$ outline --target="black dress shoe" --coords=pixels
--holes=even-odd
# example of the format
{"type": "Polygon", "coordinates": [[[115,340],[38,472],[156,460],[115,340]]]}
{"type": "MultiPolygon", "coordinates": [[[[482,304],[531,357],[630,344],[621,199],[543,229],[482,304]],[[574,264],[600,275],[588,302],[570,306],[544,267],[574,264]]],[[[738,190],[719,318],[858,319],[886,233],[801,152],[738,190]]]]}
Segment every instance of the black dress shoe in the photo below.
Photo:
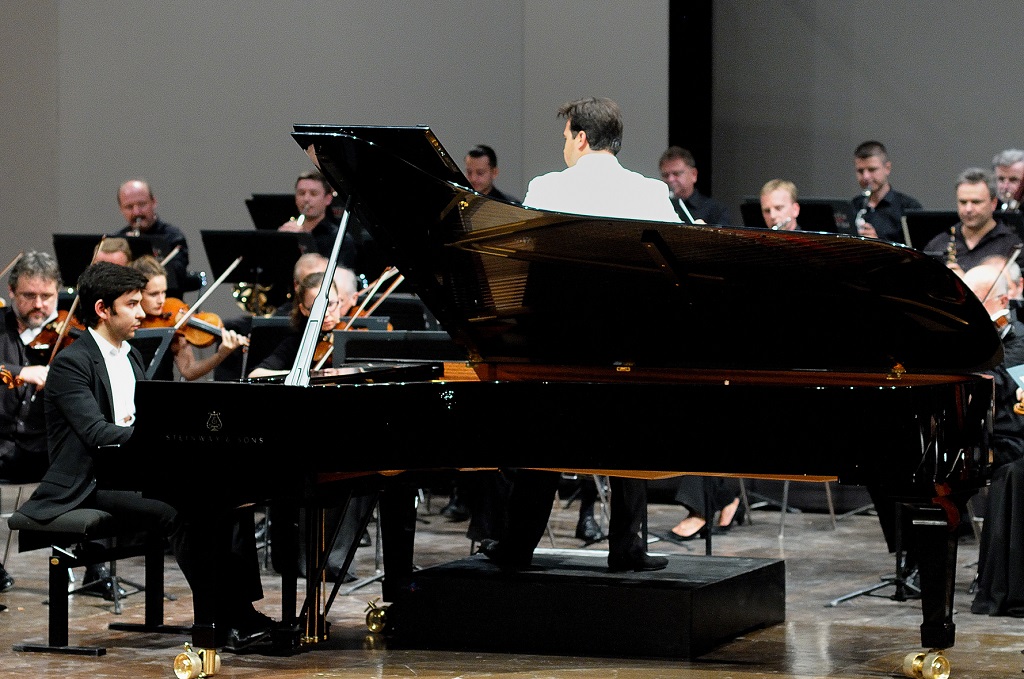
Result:
{"type": "Polygon", "coordinates": [[[600,527],[592,515],[584,515],[579,520],[576,528],[575,537],[583,541],[586,545],[590,545],[605,539],[606,535],[602,532],[600,527]]]}
{"type": "Polygon", "coordinates": [[[667,567],[668,563],[668,559],[664,557],[654,556],[644,553],[645,554],[633,555],[626,558],[616,558],[609,554],[608,563],[609,571],[616,572],[632,571],[636,572],[661,570],[667,567]]]}
{"type": "MultiPolygon", "coordinates": [[[[701,530],[698,531],[689,535],[683,536],[670,530],[661,535],[667,540],[674,543],[681,544],[690,541],[701,539],[703,538],[701,530]]],[[[711,534],[715,534],[714,529],[711,534]]]]}
{"type": "Polygon", "coordinates": [[[0,565],[0,593],[8,591],[13,587],[15,582],[12,576],[6,571],[2,565],[0,565]]]}
{"type": "Polygon", "coordinates": [[[532,560],[532,553],[522,554],[513,554],[503,547],[502,543],[495,540],[485,539],[480,544],[477,553],[483,554],[492,562],[500,567],[508,569],[523,570],[527,569],[531,566],[532,560]]]}
{"type": "Polygon", "coordinates": [[[239,651],[252,646],[261,641],[269,638],[276,625],[275,620],[253,609],[244,613],[228,624],[231,625],[224,648],[229,651],[239,651]]]}

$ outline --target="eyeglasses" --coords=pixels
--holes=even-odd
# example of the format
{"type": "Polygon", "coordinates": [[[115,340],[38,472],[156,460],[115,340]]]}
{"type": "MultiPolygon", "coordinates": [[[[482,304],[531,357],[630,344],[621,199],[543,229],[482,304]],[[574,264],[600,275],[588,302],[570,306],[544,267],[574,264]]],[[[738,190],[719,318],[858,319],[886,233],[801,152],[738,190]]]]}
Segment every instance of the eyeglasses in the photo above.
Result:
{"type": "MultiPolygon", "coordinates": [[[[340,304],[340,300],[336,299],[328,301],[327,310],[330,311],[335,311],[339,308],[340,304]]],[[[298,305],[308,313],[312,311],[311,307],[306,306],[303,302],[298,305]]]]}
{"type": "Polygon", "coordinates": [[[20,300],[26,303],[30,303],[37,300],[42,303],[46,303],[51,301],[58,296],[54,293],[39,293],[17,292],[16,295],[20,300]]]}

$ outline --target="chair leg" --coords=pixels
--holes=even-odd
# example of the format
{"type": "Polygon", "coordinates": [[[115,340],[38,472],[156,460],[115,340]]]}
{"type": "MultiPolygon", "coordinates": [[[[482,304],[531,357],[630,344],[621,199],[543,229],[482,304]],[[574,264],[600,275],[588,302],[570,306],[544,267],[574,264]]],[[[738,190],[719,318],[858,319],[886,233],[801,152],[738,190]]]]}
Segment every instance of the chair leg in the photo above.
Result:
{"type": "Polygon", "coordinates": [[[26,652],[44,652],[62,654],[98,656],[105,655],[106,649],[102,647],[68,646],[68,608],[67,569],[79,565],[78,559],[72,554],[54,545],[50,556],[48,578],[49,603],[48,610],[48,644],[17,644],[13,647],[15,651],[26,652]]]}
{"type": "MultiPolygon", "coordinates": [[[[5,564],[8,562],[9,554],[12,542],[14,531],[9,529],[6,540],[6,544],[4,552],[4,556],[2,560],[0,560],[0,564],[5,564]]],[[[12,513],[16,511],[20,508],[24,487],[23,485],[18,485],[13,508],[12,513]]],[[[6,518],[11,515],[3,514],[1,518],[6,518]]],[[[0,506],[2,506],[2,500],[0,500],[0,506]]]]}
{"type": "Polygon", "coordinates": [[[829,515],[830,517],[833,530],[837,530],[837,521],[831,491],[830,481],[825,481],[824,486],[829,515]]]}

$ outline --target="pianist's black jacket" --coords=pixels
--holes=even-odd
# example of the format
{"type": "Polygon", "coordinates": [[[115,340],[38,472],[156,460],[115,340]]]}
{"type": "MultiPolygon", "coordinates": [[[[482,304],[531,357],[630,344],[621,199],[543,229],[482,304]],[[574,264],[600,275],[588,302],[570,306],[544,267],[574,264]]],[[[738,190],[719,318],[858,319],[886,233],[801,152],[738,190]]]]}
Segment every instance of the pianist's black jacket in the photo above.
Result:
{"type": "MultiPolygon", "coordinates": [[[[102,447],[128,442],[134,427],[121,427],[113,424],[112,390],[101,350],[89,332],[83,332],[80,338],[59,353],[51,365],[44,391],[50,465],[40,484],[29,500],[19,510],[27,516],[38,521],[48,521],[83,504],[96,487],[94,455],[102,454],[102,447]]],[[[128,356],[138,382],[144,379],[141,354],[134,346],[128,356]]]]}

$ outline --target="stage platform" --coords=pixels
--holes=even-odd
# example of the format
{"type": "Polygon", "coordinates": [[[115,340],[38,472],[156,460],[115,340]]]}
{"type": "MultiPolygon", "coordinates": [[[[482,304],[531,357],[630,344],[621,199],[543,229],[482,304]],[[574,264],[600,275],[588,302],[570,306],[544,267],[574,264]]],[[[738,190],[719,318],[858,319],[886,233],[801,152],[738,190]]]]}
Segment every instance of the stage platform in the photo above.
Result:
{"type": "Polygon", "coordinates": [[[387,612],[390,644],[408,648],[563,654],[596,656],[695,658],[745,633],[785,621],[785,563],[780,559],[705,556],[670,554],[667,569],[651,573],[612,573],[607,570],[606,553],[599,551],[538,549],[530,570],[512,571],[499,569],[482,554],[416,571],[387,612]]]}

